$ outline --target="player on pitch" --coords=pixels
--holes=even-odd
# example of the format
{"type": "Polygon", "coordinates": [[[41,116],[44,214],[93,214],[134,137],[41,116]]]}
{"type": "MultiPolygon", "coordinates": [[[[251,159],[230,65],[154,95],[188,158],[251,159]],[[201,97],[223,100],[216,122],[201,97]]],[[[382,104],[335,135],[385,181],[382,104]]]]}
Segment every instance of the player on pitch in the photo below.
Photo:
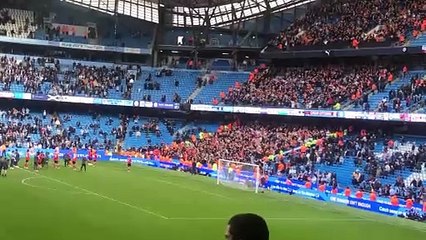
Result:
{"type": "Polygon", "coordinates": [[[37,155],[37,170],[35,171],[39,172],[37,171],[42,168],[43,164],[43,161],[44,157],[42,152],[38,152],[37,155]]]}
{"type": "Polygon", "coordinates": [[[93,163],[92,161],[93,166],[96,166],[97,158],[97,153],[95,148],[94,150],[93,146],[91,150],[92,159],[93,163]]]}
{"type": "Polygon", "coordinates": [[[73,147],[72,152],[72,158],[71,163],[74,170],[78,169],[76,168],[77,160],[77,148],[75,147],[73,147]]]}
{"type": "Polygon", "coordinates": [[[7,158],[1,157],[0,158],[0,176],[6,177],[7,175],[8,163],[6,159],[7,158]]]}
{"type": "Polygon", "coordinates": [[[28,169],[29,165],[30,157],[30,149],[27,149],[26,153],[25,160],[24,168],[27,169],[28,169]]]}
{"type": "Polygon", "coordinates": [[[88,171],[87,170],[87,165],[88,159],[85,157],[83,157],[82,160],[80,170],[81,173],[84,167],[84,172],[88,171]]]}
{"type": "Polygon", "coordinates": [[[33,170],[37,172],[38,170],[38,157],[40,153],[39,152],[38,150],[37,153],[34,155],[33,160],[33,170]]]}
{"type": "Polygon", "coordinates": [[[127,159],[127,170],[129,173],[131,168],[132,162],[132,158],[131,160],[130,154],[127,159]]]}
{"type": "Polygon", "coordinates": [[[59,150],[57,149],[55,149],[53,157],[54,167],[57,169],[59,169],[59,150]]]}

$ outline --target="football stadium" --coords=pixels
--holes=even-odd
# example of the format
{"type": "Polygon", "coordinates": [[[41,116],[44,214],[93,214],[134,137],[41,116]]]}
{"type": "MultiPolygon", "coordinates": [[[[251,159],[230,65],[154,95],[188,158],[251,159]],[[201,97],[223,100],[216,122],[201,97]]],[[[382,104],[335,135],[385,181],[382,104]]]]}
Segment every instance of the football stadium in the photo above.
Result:
{"type": "Polygon", "coordinates": [[[135,0],[1,0],[0,6],[0,176],[0,239],[11,240],[33,239],[56,240],[86,239],[211,240],[356,240],[360,239],[397,240],[425,240],[426,233],[426,4],[420,0],[135,0]]]}

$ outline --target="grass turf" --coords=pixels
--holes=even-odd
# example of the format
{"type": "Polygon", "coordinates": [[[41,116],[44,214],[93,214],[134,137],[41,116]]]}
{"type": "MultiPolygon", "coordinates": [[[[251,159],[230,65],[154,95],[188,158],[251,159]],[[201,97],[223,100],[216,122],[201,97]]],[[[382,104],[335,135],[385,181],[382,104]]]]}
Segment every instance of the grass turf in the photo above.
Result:
{"type": "Polygon", "coordinates": [[[215,184],[214,180],[206,177],[189,175],[185,173],[135,166],[129,174],[123,163],[100,162],[96,167],[89,167],[87,173],[76,172],[70,169],[44,169],[38,174],[22,169],[9,170],[8,176],[0,179],[0,239],[14,240],[29,239],[58,240],[93,239],[114,240],[153,239],[177,239],[190,240],[195,239],[214,240],[223,239],[225,226],[228,218],[236,213],[247,212],[257,213],[267,218],[272,240],[343,240],[373,239],[400,240],[417,240],[426,239],[426,224],[383,216],[335,205],[269,192],[262,194],[256,194],[215,184]]]}

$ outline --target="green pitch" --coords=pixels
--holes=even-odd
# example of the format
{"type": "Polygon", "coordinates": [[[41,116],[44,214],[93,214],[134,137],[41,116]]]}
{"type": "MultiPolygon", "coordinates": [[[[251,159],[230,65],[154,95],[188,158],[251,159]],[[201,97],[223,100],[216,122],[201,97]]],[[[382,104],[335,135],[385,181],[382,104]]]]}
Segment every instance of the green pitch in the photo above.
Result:
{"type": "Polygon", "coordinates": [[[384,240],[426,240],[426,224],[419,223],[373,214],[344,207],[310,200],[303,200],[297,197],[271,193],[258,194],[215,184],[214,180],[206,177],[190,175],[183,173],[145,167],[134,167],[128,174],[124,163],[100,163],[94,167],[89,167],[87,173],[76,172],[71,169],[44,169],[38,174],[22,169],[10,170],[7,178],[0,178],[0,239],[9,240],[77,240],[84,239],[119,240],[192,239],[215,240],[224,239],[224,230],[228,218],[236,213],[249,212],[258,213],[266,218],[269,226],[272,240],[357,240],[361,239],[384,240]]]}

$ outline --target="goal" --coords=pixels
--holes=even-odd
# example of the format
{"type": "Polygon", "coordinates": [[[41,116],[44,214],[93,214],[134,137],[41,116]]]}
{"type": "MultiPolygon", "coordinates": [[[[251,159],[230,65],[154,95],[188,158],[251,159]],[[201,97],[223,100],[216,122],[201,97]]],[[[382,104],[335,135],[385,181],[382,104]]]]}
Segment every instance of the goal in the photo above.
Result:
{"type": "Polygon", "coordinates": [[[258,192],[260,181],[260,168],[257,164],[244,163],[235,161],[220,159],[218,163],[217,176],[217,184],[221,184],[226,186],[245,190],[258,192]]]}

